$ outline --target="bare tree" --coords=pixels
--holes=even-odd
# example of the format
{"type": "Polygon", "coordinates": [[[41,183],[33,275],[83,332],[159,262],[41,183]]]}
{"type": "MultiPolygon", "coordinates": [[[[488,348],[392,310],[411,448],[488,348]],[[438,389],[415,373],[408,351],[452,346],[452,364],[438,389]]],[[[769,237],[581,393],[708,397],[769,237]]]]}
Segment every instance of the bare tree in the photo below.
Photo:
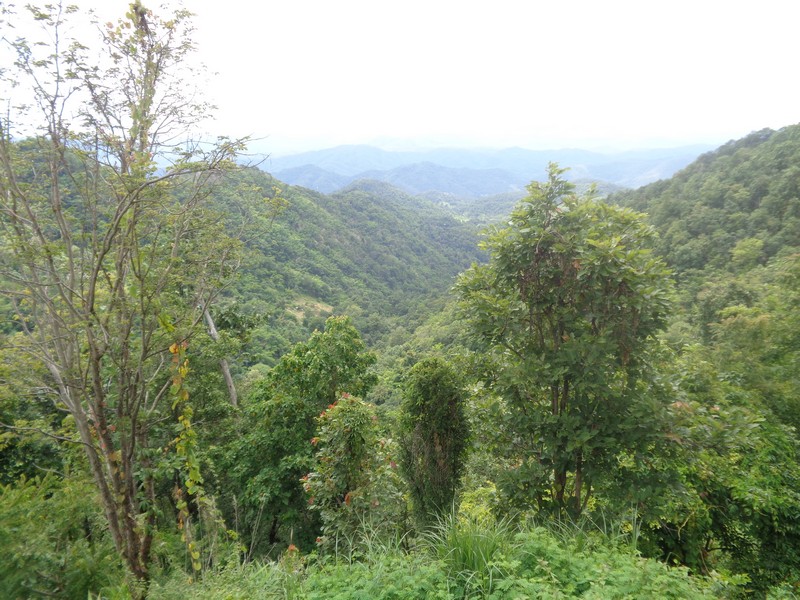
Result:
{"type": "Polygon", "coordinates": [[[0,282],[3,294],[12,301],[24,333],[19,348],[45,364],[54,401],[71,418],[100,496],[113,541],[130,570],[139,580],[147,580],[155,520],[154,473],[158,454],[169,446],[169,438],[158,438],[158,425],[170,419],[170,344],[183,341],[203,327],[203,316],[240,259],[240,242],[226,233],[224,220],[207,205],[211,186],[221,173],[234,167],[233,159],[241,144],[222,139],[209,146],[182,140],[210,107],[195,101],[181,76],[191,47],[189,13],[180,10],[164,21],[136,1],[124,19],[96,27],[101,39],[96,47],[67,37],[70,9],[58,5],[26,9],[46,34],[44,45],[26,39],[4,40],[15,53],[15,65],[1,73],[6,89],[31,100],[27,107],[17,107],[6,97],[6,116],[0,118],[0,282]]]}

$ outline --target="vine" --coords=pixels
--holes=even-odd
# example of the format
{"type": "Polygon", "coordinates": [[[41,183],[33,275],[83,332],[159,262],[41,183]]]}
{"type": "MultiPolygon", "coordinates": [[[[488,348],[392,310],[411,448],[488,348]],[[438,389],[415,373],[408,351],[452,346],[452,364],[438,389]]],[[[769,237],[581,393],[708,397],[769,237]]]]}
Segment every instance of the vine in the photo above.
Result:
{"type": "Polygon", "coordinates": [[[216,544],[219,539],[219,532],[223,533],[222,542],[233,542],[227,548],[234,554],[243,551],[242,545],[237,542],[238,534],[227,528],[212,496],[206,494],[201,473],[200,462],[197,452],[199,446],[197,433],[192,424],[193,410],[189,402],[189,392],[185,383],[190,370],[187,354],[188,343],[184,341],[170,346],[169,351],[172,356],[172,383],[171,390],[173,397],[172,410],[178,414],[176,427],[177,437],[169,444],[175,446],[176,455],[181,463],[179,468],[184,477],[183,486],[176,485],[173,493],[178,511],[178,526],[191,561],[192,571],[197,574],[204,568],[201,559],[202,549],[197,536],[193,534],[189,503],[192,498],[198,510],[199,522],[206,527],[204,544],[206,557],[202,560],[209,566],[213,563],[216,544]]]}
{"type": "Polygon", "coordinates": [[[198,573],[202,567],[200,560],[200,549],[192,535],[191,520],[188,501],[193,495],[199,507],[207,500],[202,484],[203,480],[200,470],[200,464],[196,454],[197,442],[197,434],[192,425],[193,410],[188,401],[189,395],[185,382],[189,372],[189,361],[186,355],[188,343],[184,342],[171,344],[169,349],[172,359],[172,383],[171,390],[173,397],[172,409],[177,413],[177,436],[173,441],[177,455],[182,462],[182,470],[185,475],[184,483],[185,490],[176,484],[174,495],[178,512],[178,526],[181,532],[181,539],[186,545],[193,571],[198,573]]]}

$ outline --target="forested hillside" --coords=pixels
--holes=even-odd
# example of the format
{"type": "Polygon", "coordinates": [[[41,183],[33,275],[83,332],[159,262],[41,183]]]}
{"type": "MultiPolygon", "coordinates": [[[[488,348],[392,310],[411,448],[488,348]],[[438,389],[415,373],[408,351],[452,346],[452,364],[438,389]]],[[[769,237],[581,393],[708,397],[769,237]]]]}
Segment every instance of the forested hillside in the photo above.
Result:
{"type": "Polygon", "coordinates": [[[720,378],[746,389],[748,407],[764,407],[786,425],[798,427],[798,397],[791,391],[800,381],[797,309],[798,305],[798,271],[800,260],[800,124],[778,130],[757,131],[740,140],[732,141],[700,158],[671,179],[613,196],[608,200],[645,211],[660,235],[656,247],[673,269],[677,278],[680,310],[667,332],[667,339],[674,345],[702,342],[706,357],[714,362],[720,378]]]}
{"type": "Polygon", "coordinates": [[[254,330],[250,361],[270,365],[294,343],[304,340],[332,314],[348,314],[371,344],[382,344],[394,330],[409,331],[427,314],[425,304],[448,290],[456,274],[483,255],[477,248],[477,228],[455,219],[452,215],[424,200],[410,196],[384,183],[363,181],[329,197],[309,190],[284,185],[257,169],[246,169],[229,176],[225,189],[220,190],[223,198],[244,185],[266,196],[275,196],[277,190],[284,206],[258,236],[249,242],[251,252],[241,271],[240,280],[229,291],[219,310],[226,310],[232,306],[244,316],[262,315],[267,320],[254,330]]]}
{"type": "Polygon", "coordinates": [[[645,212],[660,232],[659,250],[679,272],[732,268],[739,269],[765,263],[777,254],[787,255],[796,251],[800,243],[800,126],[790,126],[779,131],[763,130],[727,144],[706,154],[671,178],[615,196],[612,200],[645,212]]]}
{"type": "Polygon", "coordinates": [[[96,49],[70,39],[58,6],[29,10],[46,39],[9,41],[16,62],[0,74],[7,90],[27,84],[39,103],[0,118],[0,598],[189,598],[794,598],[800,589],[800,256],[799,126],[754,134],[703,156],[670,179],[600,200],[591,187],[576,187],[556,163],[506,211],[510,197],[484,207],[425,200],[378,181],[362,180],[330,196],[289,185],[239,161],[247,140],[175,144],[174,131],[187,132],[208,109],[186,86],[194,74],[183,61],[192,48],[189,13],[160,17],[135,2],[121,22],[106,24],[96,49]],[[493,223],[478,235],[475,220],[493,223]]]}

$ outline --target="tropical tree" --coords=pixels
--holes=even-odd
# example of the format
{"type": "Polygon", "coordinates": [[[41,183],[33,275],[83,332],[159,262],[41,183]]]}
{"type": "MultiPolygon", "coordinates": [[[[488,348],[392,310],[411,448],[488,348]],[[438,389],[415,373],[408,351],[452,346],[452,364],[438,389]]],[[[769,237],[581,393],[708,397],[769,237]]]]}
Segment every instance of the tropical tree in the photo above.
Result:
{"type": "Polygon", "coordinates": [[[189,12],[180,11],[163,20],[136,1],[121,21],[100,26],[97,47],[69,36],[69,20],[77,8],[50,4],[40,8],[27,6],[30,18],[42,27],[43,37],[10,41],[15,63],[2,73],[5,99],[12,107],[28,100],[28,105],[0,118],[0,274],[3,295],[13,307],[21,333],[14,338],[15,349],[45,364],[46,377],[38,384],[58,409],[68,414],[99,495],[114,544],[133,576],[147,581],[156,516],[156,472],[174,434],[162,424],[170,419],[170,347],[203,328],[202,318],[239,261],[239,242],[226,232],[226,219],[207,206],[211,185],[228,168],[241,144],[223,140],[207,146],[184,139],[209,107],[196,102],[183,77],[191,48],[189,12]]]}
{"type": "Polygon", "coordinates": [[[367,349],[362,337],[348,316],[333,316],[326,319],[323,331],[316,330],[307,342],[297,344],[291,351],[282,357],[278,365],[273,368],[263,386],[264,390],[282,391],[299,397],[313,408],[319,410],[336,401],[338,392],[346,392],[361,397],[370,390],[377,380],[371,369],[377,360],[375,354],[367,349]]]}
{"type": "Polygon", "coordinates": [[[419,361],[409,372],[406,380],[405,397],[401,407],[401,461],[402,473],[408,485],[416,518],[424,526],[437,516],[451,511],[460,477],[464,469],[465,455],[469,438],[469,427],[464,409],[465,398],[464,385],[451,365],[436,356],[419,361]]]}
{"type": "Polygon", "coordinates": [[[318,431],[311,444],[316,448],[313,470],[301,479],[311,509],[320,512],[323,536],[316,541],[324,547],[344,550],[360,543],[359,534],[389,538],[401,531],[405,506],[400,477],[396,474],[396,465],[391,453],[395,449],[390,439],[381,437],[375,406],[344,392],[340,398],[317,418],[318,431]]]}
{"type": "MultiPolygon", "coordinates": [[[[771,586],[798,580],[800,565],[800,470],[797,465],[800,452],[795,429],[787,426],[766,406],[760,390],[751,387],[746,378],[733,376],[739,359],[730,346],[724,349],[731,359],[717,367],[708,358],[714,358],[714,351],[699,344],[685,346],[672,366],[678,374],[677,400],[673,404],[674,421],[670,433],[678,443],[672,461],[680,479],[662,500],[662,514],[650,521],[643,535],[656,542],[663,556],[704,574],[722,568],[747,575],[747,589],[763,597],[771,586]]],[[[752,363],[759,379],[763,373],[762,357],[752,363]]],[[[736,323],[735,327],[750,327],[750,323],[736,323]]]]}
{"type": "Polygon", "coordinates": [[[299,480],[313,469],[315,450],[312,440],[316,434],[319,415],[335,403],[340,394],[365,395],[377,380],[371,369],[376,361],[375,355],[368,351],[359,333],[346,315],[327,318],[324,331],[315,331],[308,341],[296,344],[255,388],[245,409],[250,427],[229,445],[218,459],[222,471],[220,491],[228,497],[223,501],[225,510],[240,522],[244,540],[253,554],[264,551],[280,543],[306,544],[318,535],[318,514],[308,512],[308,499],[299,480]]]}
{"type": "Polygon", "coordinates": [[[648,351],[653,335],[661,328],[668,306],[669,278],[665,266],[647,247],[654,235],[640,214],[575,195],[570,184],[562,178],[563,170],[551,164],[546,184],[531,183],[527,197],[516,206],[508,226],[491,230],[483,246],[492,254],[488,265],[475,265],[461,277],[457,285],[462,311],[470,322],[473,334],[492,354],[496,367],[488,381],[510,406],[508,426],[516,432],[520,453],[514,481],[516,496],[526,489],[539,506],[579,513],[587,504],[594,486],[618,465],[623,454],[635,460],[657,432],[660,407],[656,395],[647,395],[648,351]]]}

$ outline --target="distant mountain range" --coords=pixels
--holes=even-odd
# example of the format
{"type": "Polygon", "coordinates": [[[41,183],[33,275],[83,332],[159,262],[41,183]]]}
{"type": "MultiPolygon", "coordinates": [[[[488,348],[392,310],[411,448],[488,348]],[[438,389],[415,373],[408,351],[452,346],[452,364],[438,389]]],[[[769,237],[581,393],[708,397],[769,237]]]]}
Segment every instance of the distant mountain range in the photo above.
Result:
{"type": "Polygon", "coordinates": [[[575,149],[549,150],[531,150],[512,148],[499,150],[437,149],[422,151],[390,151],[367,145],[346,145],[328,149],[269,159],[261,167],[283,182],[326,193],[337,191],[356,181],[366,179],[384,181],[413,194],[443,193],[462,198],[480,198],[522,190],[530,181],[544,178],[549,161],[570,169],[569,179],[598,181],[628,188],[635,188],[671,176],[713,147],[701,145],[607,153],[575,149]]]}

